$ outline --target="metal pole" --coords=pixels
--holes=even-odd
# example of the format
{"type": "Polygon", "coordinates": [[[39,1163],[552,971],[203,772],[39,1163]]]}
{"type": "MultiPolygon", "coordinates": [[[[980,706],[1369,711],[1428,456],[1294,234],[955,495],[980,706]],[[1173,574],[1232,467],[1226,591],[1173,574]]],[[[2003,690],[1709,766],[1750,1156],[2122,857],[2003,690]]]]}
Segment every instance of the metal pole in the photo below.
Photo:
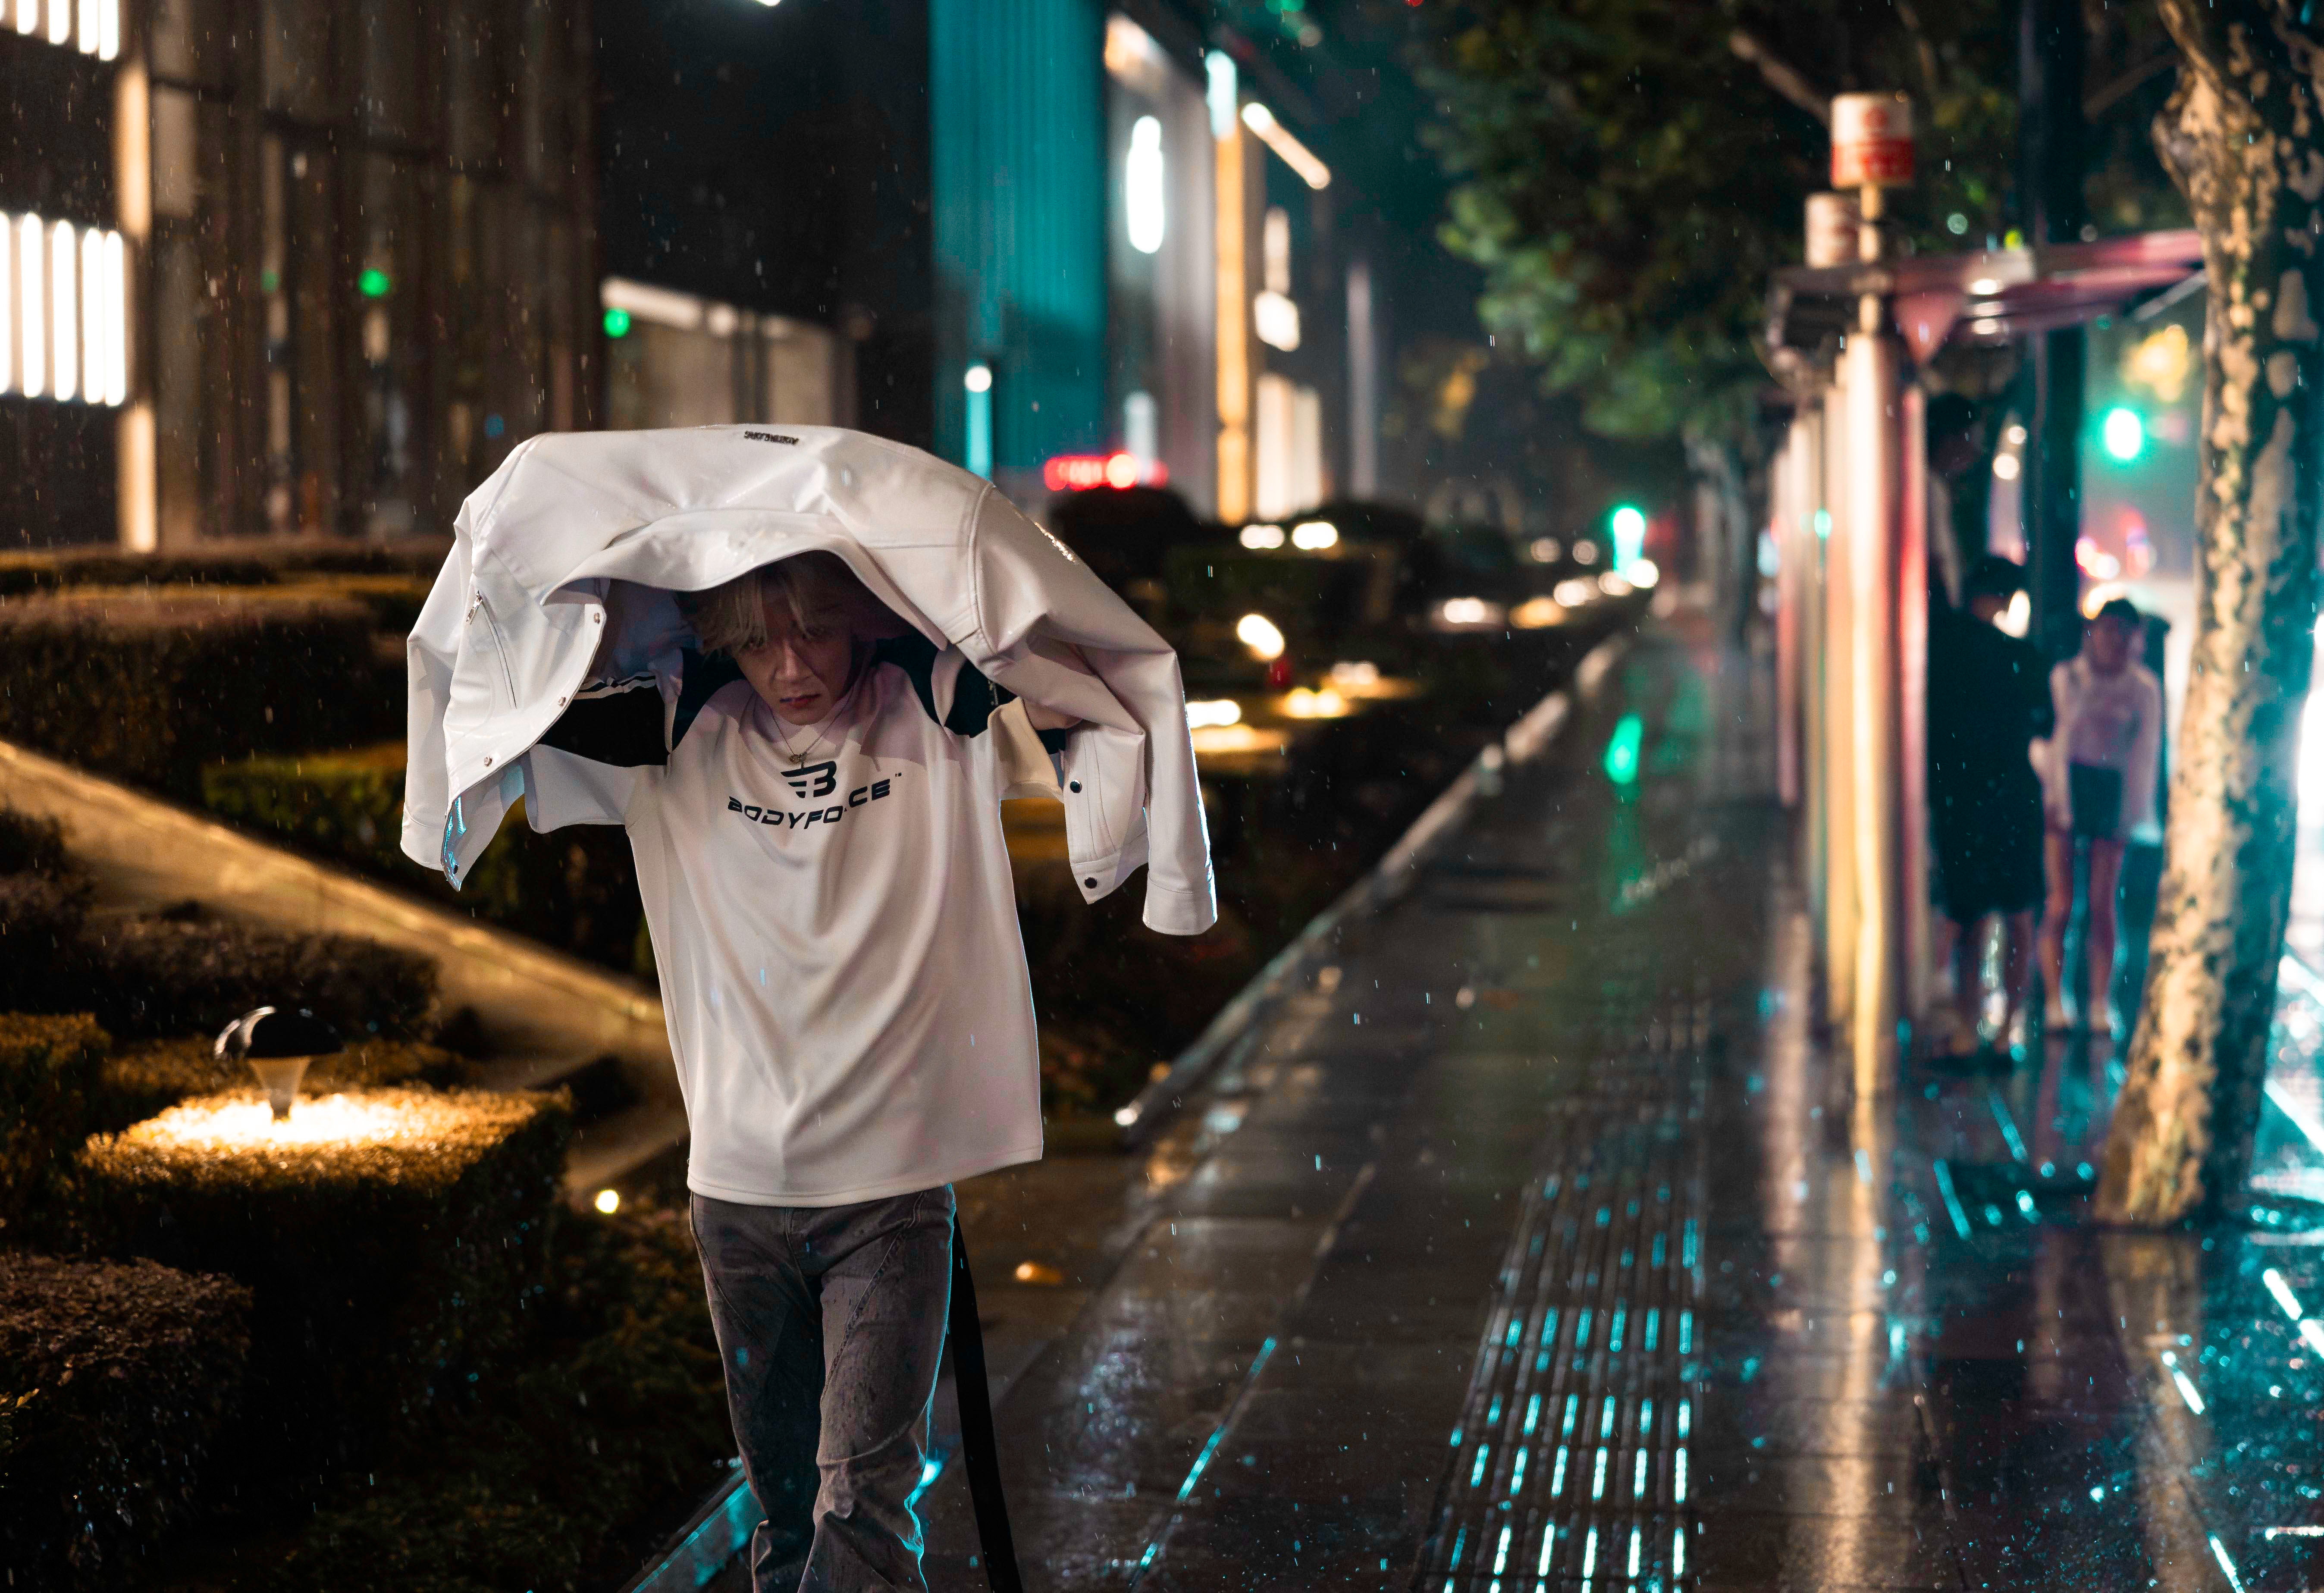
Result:
{"type": "Polygon", "coordinates": [[[1837,1034],[1852,1020],[1857,969],[1858,906],[1854,803],[1855,658],[1853,583],[1849,567],[1856,545],[1849,466],[1854,450],[1849,425],[1854,363],[1844,355],[1835,366],[1833,385],[1825,393],[1825,499],[1832,521],[1824,545],[1823,627],[1823,699],[1825,916],[1823,927],[1824,1017],[1837,1034]]]}
{"type": "Polygon", "coordinates": [[[1847,575],[1850,603],[1851,716],[1849,774],[1857,908],[1851,1030],[1856,1097],[1862,1100],[1885,1093],[1894,1077],[1904,994],[1901,982],[1903,913],[1898,865],[1898,736],[1895,667],[1900,443],[1900,350],[1884,332],[1886,299],[1877,292],[1861,298],[1858,329],[1849,341],[1847,575]]]}
{"type": "MultiPolygon", "coordinates": [[[[2032,401],[2024,482],[2033,640],[2050,658],[2065,657],[2080,643],[2080,574],[2075,556],[2080,532],[2080,443],[2084,423],[2085,343],[2080,328],[2064,328],[2029,338],[2032,401]]],[[[2084,161],[2083,73],[2086,32],[2080,0],[2024,0],[2021,12],[2019,189],[2024,200],[2020,224],[2028,245],[2034,248],[2076,241],[2087,218],[2082,183],[2084,161]]]]}

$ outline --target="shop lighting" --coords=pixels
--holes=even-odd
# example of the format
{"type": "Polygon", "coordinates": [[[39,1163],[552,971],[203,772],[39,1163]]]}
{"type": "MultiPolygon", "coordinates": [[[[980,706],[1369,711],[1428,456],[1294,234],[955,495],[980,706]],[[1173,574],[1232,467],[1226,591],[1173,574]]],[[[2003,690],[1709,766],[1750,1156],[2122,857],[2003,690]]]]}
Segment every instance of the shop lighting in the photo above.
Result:
{"type": "Polygon", "coordinates": [[[1307,551],[1319,551],[1333,548],[1339,541],[1339,534],[1335,526],[1328,522],[1314,520],[1297,524],[1293,528],[1290,540],[1295,548],[1307,551]]]}
{"type": "Polygon", "coordinates": [[[1557,603],[1568,609],[1583,607],[1599,594],[1595,583],[1576,577],[1562,581],[1554,587],[1552,596],[1557,603]]]}
{"type": "Polygon", "coordinates": [[[1189,730],[1225,726],[1238,723],[1242,716],[1240,704],[1232,699],[1191,700],[1185,705],[1189,730]]]}
{"type": "Polygon", "coordinates": [[[1328,167],[1283,126],[1266,106],[1255,101],[1243,105],[1240,116],[1246,124],[1313,189],[1321,190],[1328,187],[1332,178],[1328,167]]]}
{"type": "Polygon", "coordinates": [[[1375,691],[1381,683],[1382,677],[1377,665],[1369,661],[1342,661],[1333,663],[1328,677],[1333,687],[1344,693],[1375,691]]]}
{"type": "MultiPolygon", "coordinates": [[[[107,62],[117,58],[120,48],[121,23],[120,0],[14,0],[14,24],[16,33],[43,38],[49,44],[73,49],[107,62]]],[[[5,0],[0,0],[0,10],[5,10],[5,0]]]]}
{"type": "Polygon", "coordinates": [[[1345,716],[1350,711],[1349,703],[1338,692],[1327,686],[1320,691],[1303,687],[1295,687],[1283,698],[1282,708],[1287,717],[1303,719],[1333,719],[1345,716]]]}
{"type": "Polygon", "coordinates": [[[1632,584],[1620,573],[1609,571],[1598,577],[1599,589],[1607,596],[1618,598],[1631,594],[1634,590],[1632,584]]]}
{"type": "Polygon", "coordinates": [[[1271,662],[1283,655],[1286,640],[1279,628],[1263,615],[1250,612],[1237,622],[1236,636],[1259,661],[1271,662]]]}
{"type": "Polygon", "coordinates": [[[1141,483],[1158,485],[1167,481],[1167,468],[1158,460],[1143,460],[1123,450],[1106,455],[1069,455],[1054,456],[1043,464],[1044,485],[1052,492],[1082,491],[1103,487],[1124,489],[1141,483]]]}
{"type": "Polygon", "coordinates": [[[79,347],[76,288],[77,281],[74,229],[69,222],[58,222],[51,228],[50,299],[53,319],[51,386],[54,397],[60,401],[74,399],[79,391],[79,347]]]}
{"type": "Polygon", "coordinates": [[[1529,554],[1535,562],[1546,565],[1555,563],[1561,557],[1563,551],[1563,546],[1556,539],[1545,537],[1534,539],[1529,546],[1529,554]]]}
{"type": "Polygon", "coordinates": [[[1658,565],[1654,560],[1640,557],[1630,564],[1624,572],[1625,578],[1635,587],[1642,590],[1654,587],[1659,583],[1660,572],[1658,565]]]}
{"type": "Polygon", "coordinates": [[[1989,296],[1999,293],[2002,289],[2002,283],[1996,278],[1981,278],[1969,282],[1969,290],[1972,295],[1982,296],[1989,296]]]}
{"type": "Polygon", "coordinates": [[[1509,614],[1510,623],[1516,628],[1531,630],[1554,627],[1564,622],[1566,616],[1565,607],[1549,596],[1536,596],[1516,606],[1509,614]]]}
{"type": "Polygon", "coordinates": [[[20,391],[30,398],[42,395],[46,390],[46,302],[43,238],[44,226],[36,215],[25,215],[18,226],[18,290],[21,309],[22,343],[20,391]]]}
{"type": "Polygon", "coordinates": [[[1600,559],[1600,549],[1594,542],[1582,541],[1575,544],[1571,552],[1574,561],[1584,566],[1595,565],[1600,559]]]}
{"type": "Polygon", "coordinates": [[[1506,612],[1503,605],[1479,597],[1465,596],[1444,599],[1438,608],[1438,618],[1445,627],[1457,629],[1497,627],[1503,623],[1506,612]]]}
{"type": "Polygon", "coordinates": [[[1129,241],[1136,251],[1149,255],[1160,251],[1166,231],[1165,169],[1159,119],[1147,115],[1135,121],[1125,164],[1125,208],[1129,241]]]}
{"type": "Polygon", "coordinates": [[[1247,549],[1262,551],[1279,549],[1286,544],[1286,535],[1281,526],[1273,524],[1255,524],[1242,528],[1239,539],[1241,546],[1247,549]]]}
{"type": "Polygon", "coordinates": [[[1296,352],[1301,345],[1301,326],[1298,307],[1286,294],[1270,290],[1255,296],[1252,308],[1254,330],[1261,341],[1283,352],[1296,352]]]}
{"type": "Polygon", "coordinates": [[[127,396],[125,251],[119,233],[46,221],[34,215],[14,219],[0,213],[0,391],[118,406],[127,396]]]}

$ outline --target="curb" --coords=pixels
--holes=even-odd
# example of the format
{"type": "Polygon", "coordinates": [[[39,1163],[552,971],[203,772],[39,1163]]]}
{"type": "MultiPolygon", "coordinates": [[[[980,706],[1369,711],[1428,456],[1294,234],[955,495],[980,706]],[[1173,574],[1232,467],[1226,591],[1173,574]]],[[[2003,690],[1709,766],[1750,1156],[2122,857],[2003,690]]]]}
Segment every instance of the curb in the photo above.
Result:
{"type": "Polygon", "coordinates": [[[1313,920],[1223,1007],[1203,1033],[1175,1059],[1167,1073],[1149,1083],[1130,1104],[1115,1112],[1120,1148],[1135,1150],[1148,1140],[1277,1003],[1310,981],[1330,943],[1352,923],[1401,898],[1442,843],[1485,797],[1498,795],[1506,766],[1531,761],[1548,749],[1569,720],[1573,698],[1593,699],[1607,674],[1635,637],[1634,625],[1596,644],[1575,668],[1570,683],[1555,688],[1484,749],[1439,796],[1376,864],[1313,920]]]}

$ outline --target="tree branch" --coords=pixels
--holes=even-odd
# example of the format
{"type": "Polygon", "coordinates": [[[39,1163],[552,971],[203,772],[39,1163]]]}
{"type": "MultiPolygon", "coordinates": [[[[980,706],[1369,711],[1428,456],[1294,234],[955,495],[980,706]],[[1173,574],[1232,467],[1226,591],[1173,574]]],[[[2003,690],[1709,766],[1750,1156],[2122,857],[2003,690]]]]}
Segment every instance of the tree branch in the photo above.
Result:
{"type": "Polygon", "coordinates": [[[1729,41],[1734,55],[1754,65],[1768,86],[1823,124],[1830,126],[1830,96],[1818,90],[1802,73],[1779,58],[1752,34],[1738,29],[1730,33],[1729,41]]]}
{"type": "Polygon", "coordinates": [[[2083,112],[2086,118],[2095,120],[2123,97],[2156,74],[2179,63],[2181,59],[2180,51],[2174,49],[2163,51],[2111,79],[2085,97],[2083,112]]]}

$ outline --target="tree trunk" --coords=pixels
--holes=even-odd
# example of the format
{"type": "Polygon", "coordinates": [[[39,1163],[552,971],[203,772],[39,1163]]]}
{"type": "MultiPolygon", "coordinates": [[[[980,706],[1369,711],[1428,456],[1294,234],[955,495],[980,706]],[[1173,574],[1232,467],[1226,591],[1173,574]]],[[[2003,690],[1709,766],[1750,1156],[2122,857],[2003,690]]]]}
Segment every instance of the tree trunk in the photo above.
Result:
{"type": "Polygon", "coordinates": [[[2324,433],[2315,398],[2324,375],[2314,307],[2324,306],[2324,26],[2307,25],[2308,6],[2282,0],[2160,0],[2160,12],[2184,56],[2179,88],[2155,125],[2156,141],[2203,234],[2209,285],[2193,652],[2170,798],[2166,860],[2145,990],[2098,1196],[2103,1220],[2155,1226],[2219,1210],[2244,1184],[2258,1113],[2293,868],[2298,738],[2315,647],[2319,454],[2324,433]]]}

